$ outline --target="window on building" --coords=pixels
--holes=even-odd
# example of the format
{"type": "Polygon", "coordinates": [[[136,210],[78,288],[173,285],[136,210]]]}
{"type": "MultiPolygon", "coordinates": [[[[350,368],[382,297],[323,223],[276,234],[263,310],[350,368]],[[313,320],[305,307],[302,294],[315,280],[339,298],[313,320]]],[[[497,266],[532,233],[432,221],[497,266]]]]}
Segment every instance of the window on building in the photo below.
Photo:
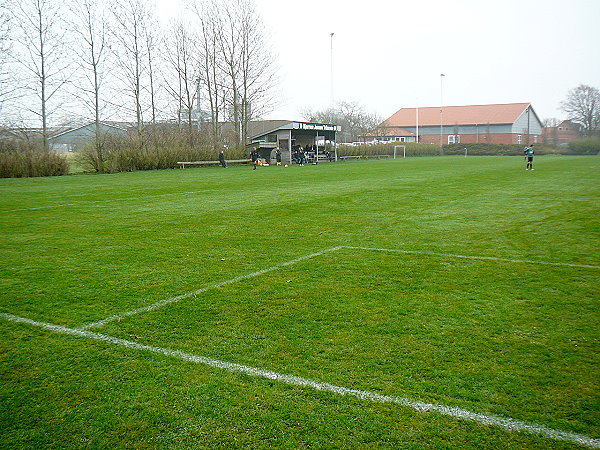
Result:
{"type": "Polygon", "coordinates": [[[538,136],[536,135],[534,135],[534,143],[538,143],[538,136]]]}
{"type": "Polygon", "coordinates": [[[460,135],[449,135],[448,138],[448,144],[456,144],[460,143],[460,135]]]}
{"type": "Polygon", "coordinates": [[[400,142],[405,142],[405,137],[400,137],[399,141],[400,139],[400,142]]]}
{"type": "Polygon", "coordinates": [[[517,138],[517,144],[522,144],[522,135],[518,135],[517,138]]]}

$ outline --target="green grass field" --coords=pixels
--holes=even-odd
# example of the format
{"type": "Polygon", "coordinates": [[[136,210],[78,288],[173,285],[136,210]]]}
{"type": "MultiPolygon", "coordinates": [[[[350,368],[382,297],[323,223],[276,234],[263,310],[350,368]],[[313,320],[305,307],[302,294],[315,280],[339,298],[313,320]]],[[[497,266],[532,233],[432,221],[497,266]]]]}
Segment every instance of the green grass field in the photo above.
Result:
{"type": "Polygon", "coordinates": [[[536,158],[534,172],[525,171],[522,157],[451,157],[322,164],[318,166],[210,168],[48,178],[0,180],[1,261],[0,266],[0,448],[571,448],[600,446],[600,288],[600,158],[548,156],[536,158]]]}

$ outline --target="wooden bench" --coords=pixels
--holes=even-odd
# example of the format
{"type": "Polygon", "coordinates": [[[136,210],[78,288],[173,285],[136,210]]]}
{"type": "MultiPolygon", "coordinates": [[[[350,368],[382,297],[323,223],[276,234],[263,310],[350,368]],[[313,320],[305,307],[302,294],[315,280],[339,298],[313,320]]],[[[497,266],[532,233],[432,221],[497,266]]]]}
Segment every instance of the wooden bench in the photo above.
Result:
{"type": "Polygon", "coordinates": [[[337,158],[341,160],[348,159],[373,159],[390,158],[390,155],[353,155],[349,156],[340,156],[337,158]]]}
{"type": "Polygon", "coordinates": [[[361,155],[351,155],[349,156],[340,156],[337,158],[341,160],[350,159],[360,159],[364,157],[361,155]]]}
{"type": "Polygon", "coordinates": [[[365,158],[376,158],[374,159],[388,158],[391,156],[389,155],[365,155],[365,158]]]}
{"type": "MultiPolygon", "coordinates": [[[[186,166],[192,166],[196,165],[200,166],[209,165],[219,165],[221,161],[215,160],[210,161],[178,161],[177,164],[179,164],[181,169],[185,169],[186,166]]],[[[249,163],[252,161],[249,159],[238,159],[236,160],[226,160],[226,164],[240,164],[249,163]]]]}
{"type": "MultiPolygon", "coordinates": [[[[335,160],[332,154],[331,156],[331,160],[327,155],[323,153],[319,153],[317,162],[328,162],[333,161],[335,160]]],[[[311,163],[315,162],[315,157],[314,153],[312,153],[307,155],[307,161],[311,163]]]]}

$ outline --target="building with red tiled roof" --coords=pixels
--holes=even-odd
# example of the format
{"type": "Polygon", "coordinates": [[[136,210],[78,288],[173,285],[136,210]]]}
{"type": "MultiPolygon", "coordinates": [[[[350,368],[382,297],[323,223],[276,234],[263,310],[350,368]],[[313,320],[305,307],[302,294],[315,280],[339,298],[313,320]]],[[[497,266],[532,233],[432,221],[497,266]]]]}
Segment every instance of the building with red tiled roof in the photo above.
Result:
{"type": "Polygon", "coordinates": [[[543,128],[542,124],[530,103],[512,103],[506,104],[431,107],[419,108],[402,108],[382,123],[375,131],[364,137],[367,140],[414,142],[440,144],[440,137],[443,144],[466,143],[524,144],[540,142],[543,128]]]}
{"type": "Polygon", "coordinates": [[[570,120],[565,120],[556,126],[548,126],[543,129],[543,143],[550,144],[555,146],[559,145],[563,145],[573,141],[581,140],[583,137],[582,127],[581,125],[570,120]]]}

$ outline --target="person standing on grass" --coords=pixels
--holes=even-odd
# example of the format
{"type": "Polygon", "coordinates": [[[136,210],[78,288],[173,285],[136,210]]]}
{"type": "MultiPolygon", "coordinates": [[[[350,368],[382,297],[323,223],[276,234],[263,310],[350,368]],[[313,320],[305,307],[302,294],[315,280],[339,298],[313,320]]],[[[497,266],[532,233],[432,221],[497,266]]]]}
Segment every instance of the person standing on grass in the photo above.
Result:
{"type": "Polygon", "coordinates": [[[525,147],[524,152],[526,156],[527,163],[526,170],[534,170],[532,165],[533,161],[534,153],[534,145],[536,144],[532,144],[529,148],[529,146],[525,147]]]}
{"type": "Polygon", "coordinates": [[[224,152],[222,149],[219,155],[219,159],[220,163],[221,164],[223,168],[228,168],[228,166],[225,159],[224,152]]]}
{"type": "Polygon", "coordinates": [[[279,166],[282,164],[282,156],[281,152],[279,148],[277,148],[275,153],[276,159],[276,165],[279,166]]]}
{"type": "Polygon", "coordinates": [[[251,159],[254,167],[253,170],[257,170],[256,169],[258,162],[258,152],[255,150],[254,149],[251,153],[251,159]]]}

